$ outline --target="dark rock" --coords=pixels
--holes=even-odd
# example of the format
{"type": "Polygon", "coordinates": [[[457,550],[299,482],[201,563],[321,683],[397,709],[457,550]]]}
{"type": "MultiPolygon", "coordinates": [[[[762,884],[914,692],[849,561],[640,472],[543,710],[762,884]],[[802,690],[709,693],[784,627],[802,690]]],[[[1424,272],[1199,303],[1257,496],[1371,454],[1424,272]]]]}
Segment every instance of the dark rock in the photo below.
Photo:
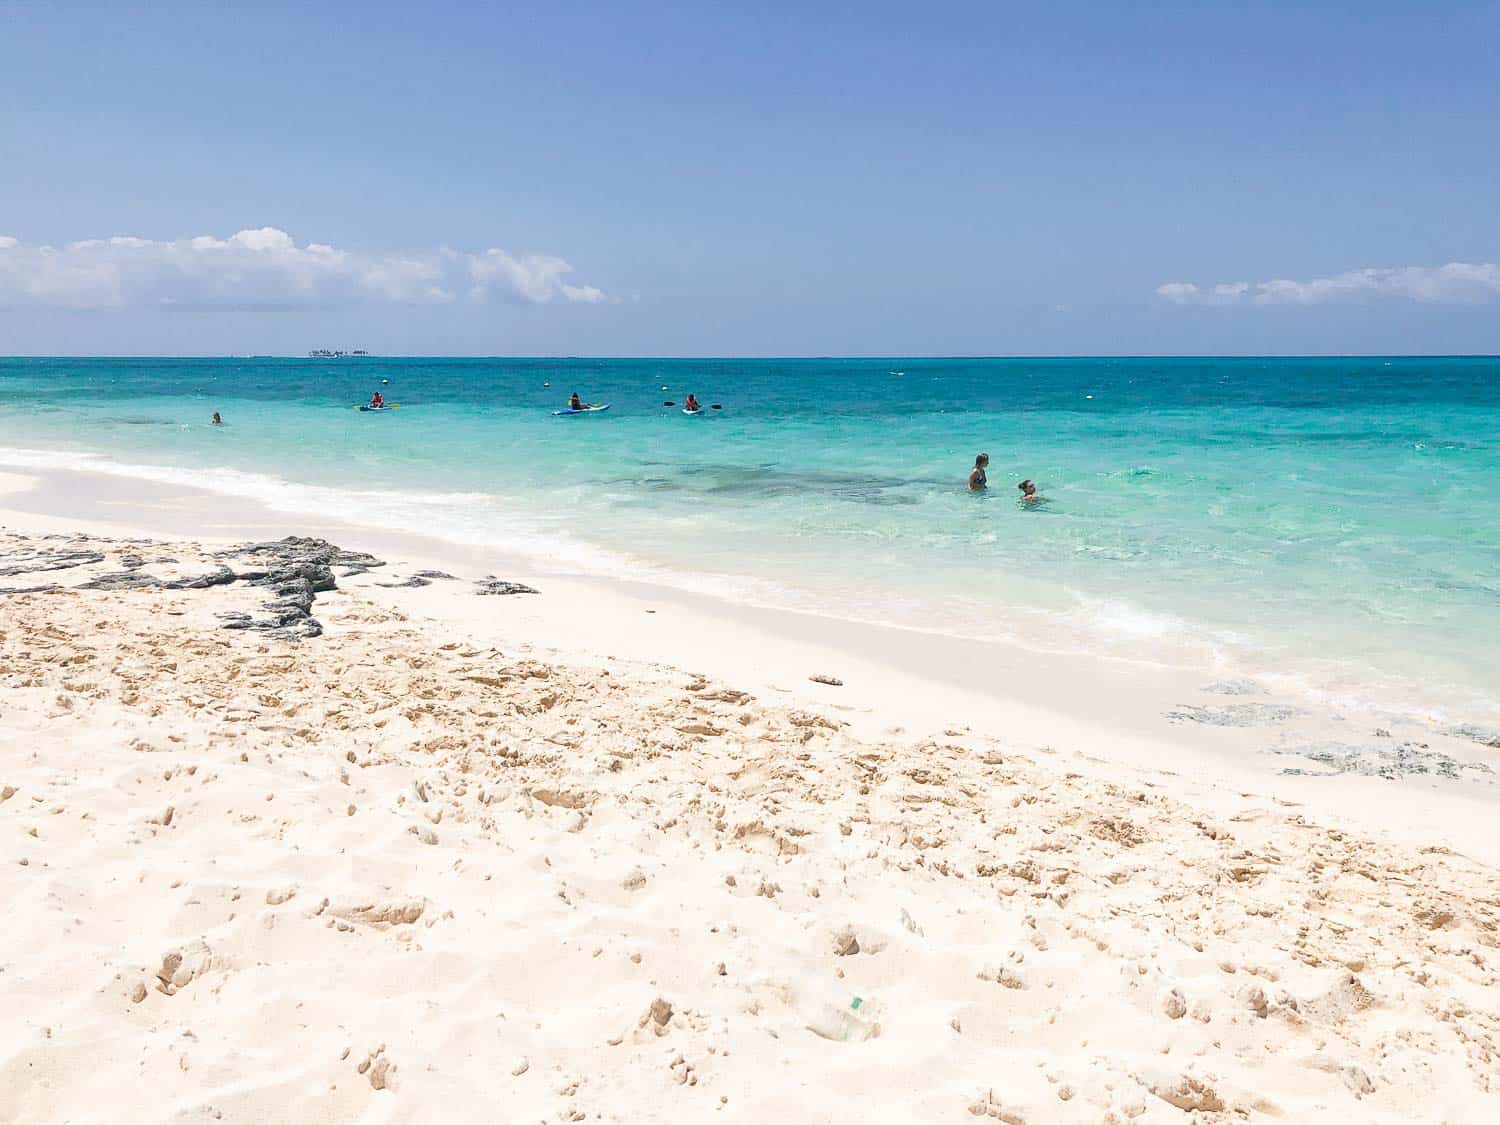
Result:
{"type": "Polygon", "coordinates": [[[416,577],[424,578],[429,580],[433,579],[456,580],[454,576],[442,571],[428,569],[415,572],[416,577]]]}
{"type": "Polygon", "coordinates": [[[36,572],[61,570],[103,562],[105,557],[102,552],[79,550],[38,550],[24,549],[8,556],[9,565],[0,566],[0,578],[36,572]]]}
{"type": "Polygon", "coordinates": [[[92,590],[132,590],[158,588],[161,584],[159,580],[149,575],[144,575],[128,571],[120,571],[99,576],[89,581],[81,584],[76,588],[92,590]]]}
{"type": "Polygon", "coordinates": [[[121,590],[158,588],[170,590],[201,589],[232,583],[238,579],[234,572],[220,563],[208,572],[187,578],[168,580],[130,570],[102,575],[80,585],[78,589],[107,590],[121,590]]]}
{"type": "Polygon", "coordinates": [[[176,590],[183,589],[201,589],[233,583],[238,578],[229,567],[219,564],[212,570],[204,574],[185,579],[162,583],[164,588],[176,590]]]}
{"type": "Polygon", "coordinates": [[[252,580],[258,576],[263,576],[278,566],[316,564],[326,568],[339,567],[344,568],[344,577],[367,572],[386,564],[368,553],[347,551],[321,538],[289,536],[280,540],[257,543],[231,549],[220,553],[222,557],[244,560],[261,564],[262,569],[251,567],[242,569],[239,576],[252,580]]]}
{"type": "Polygon", "coordinates": [[[281,592],[285,588],[306,588],[310,593],[326,592],[337,588],[336,578],[329,566],[315,562],[298,562],[275,568],[263,577],[252,581],[254,585],[268,586],[281,592]]]}
{"type": "Polygon", "coordinates": [[[1442,733],[1455,737],[1470,739],[1492,748],[1500,749],[1500,729],[1490,727],[1486,727],[1471,723],[1463,723],[1443,728],[1442,733]]]}
{"type": "Polygon", "coordinates": [[[1204,707],[1189,705],[1181,705],[1165,714],[1172,721],[1191,721],[1207,725],[1230,727],[1245,727],[1279,722],[1306,713],[1300,709],[1287,705],[1256,703],[1245,703],[1213,707],[1204,707]]]}
{"type": "Polygon", "coordinates": [[[1283,769],[1282,774],[1308,776],[1332,776],[1347,774],[1396,780],[1413,776],[1435,776],[1459,780],[1465,771],[1481,774],[1494,774],[1490,767],[1481,763],[1469,763],[1407,743],[1394,747],[1375,745],[1354,745],[1335,742],[1323,742],[1305,745],[1273,748],[1269,752],[1280,755],[1302,757],[1326,767],[1321,773],[1299,768],[1283,769]]]}
{"type": "Polygon", "coordinates": [[[1204,686],[1201,690],[1207,693],[1237,696],[1267,694],[1266,689],[1256,681],[1243,678],[1215,682],[1204,686]]]}
{"type": "MultiPolygon", "coordinates": [[[[245,581],[266,591],[268,598],[259,614],[236,611],[219,614],[223,629],[252,630],[291,640],[321,636],[323,626],[311,615],[316,594],[337,588],[334,567],[344,574],[362,574],[386,564],[367,553],[346,551],[320,538],[288,537],[279,541],[256,543],[218,552],[219,561],[208,572],[164,580],[143,570],[147,565],[176,564],[177,559],[150,558],[133,551],[120,554],[117,561],[123,569],[93,577],[76,588],[109,591],[152,589],[183,590],[205,589],[245,581]]],[[[29,547],[9,553],[1,560],[0,577],[92,565],[105,561],[105,553],[74,548],[36,549],[29,547]]],[[[41,593],[63,588],[55,584],[0,589],[0,594],[41,593]]],[[[427,584],[424,578],[407,584],[427,584]]]]}
{"type": "Polygon", "coordinates": [[[482,580],[476,583],[477,588],[476,592],[480,595],[497,595],[538,594],[539,590],[523,584],[497,579],[492,576],[487,576],[482,580]]]}
{"type": "Polygon", "coordinates": [[[364,573],[385,563],[368,554],[346,551],[322,539],[303,537],[288,537],[281,540],[254,544],[221,552],[221,557],[247,560],[252,564],[233,575],[268,590],[274,596],[263,608],[265,616],[257,618],[245,614],[221,615],[225,628],[254,630],[287,639],[301,639],[321,636],[322,626],[311,614],[316,594],[338,588],[332,567],[343,567],[345,575],[364,573]]]}
{"type": "Polygon", "coordinates": [[[413,575],[402,581],[386,583],[376,583],[376,585],[385,588],[399,588],[422,587],[427,586],[431,584],[430,580],[419,575],[413,575]]]}

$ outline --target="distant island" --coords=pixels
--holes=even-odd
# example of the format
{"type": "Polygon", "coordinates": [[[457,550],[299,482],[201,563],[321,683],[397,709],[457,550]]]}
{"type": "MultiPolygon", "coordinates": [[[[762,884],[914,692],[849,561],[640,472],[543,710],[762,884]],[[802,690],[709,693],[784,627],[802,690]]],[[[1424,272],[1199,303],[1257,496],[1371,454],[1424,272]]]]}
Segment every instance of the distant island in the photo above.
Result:
{"type": "Polygon", "coordinates": [[[307,354],[311,358],[334,358],[367,357],[370,353],[364,349],[347,350],[314,349],[307,354]]]}

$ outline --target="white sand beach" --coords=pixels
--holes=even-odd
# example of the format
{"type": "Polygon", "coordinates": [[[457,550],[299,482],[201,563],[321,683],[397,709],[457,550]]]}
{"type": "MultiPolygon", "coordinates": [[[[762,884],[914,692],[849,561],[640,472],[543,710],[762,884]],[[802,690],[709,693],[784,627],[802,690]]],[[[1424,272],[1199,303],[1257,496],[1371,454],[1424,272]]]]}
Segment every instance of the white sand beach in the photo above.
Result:
{"type": "Polygon", "coordinates": [[[1500,1117],[1494,749],[1438,720],[1377,731],[1370,716],[1316,708],[1253,684],[1203,684],[1169,668],[1089,660],[738,607],[668,591],[506,568],[507,561],[325,523],[318,526],[189,490],[60,473],[0,480],[0,891],[8,908],[0,973],[0,1121],[881,1121],[1128,1122],[1245,1121],[1472,1122],[1500,1117]],[[1331,744],[1371,747],[1332,765],[1309,748],[1331,744]],[[253,547],[295,533],[338,543],[253,547]],[[482,593],[491,576],[538,592],[482,593]]]}

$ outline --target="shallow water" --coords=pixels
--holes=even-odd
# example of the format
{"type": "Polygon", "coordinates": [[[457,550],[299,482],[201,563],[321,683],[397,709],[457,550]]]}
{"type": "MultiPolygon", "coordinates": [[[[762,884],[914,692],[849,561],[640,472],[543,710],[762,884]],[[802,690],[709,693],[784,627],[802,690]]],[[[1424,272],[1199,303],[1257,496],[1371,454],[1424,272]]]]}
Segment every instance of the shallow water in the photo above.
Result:
{"type": "Polygon", "coordinates": [[[639,577],[751,601],[981,637],[1292,676],[1320,691],[1405,698],[1467,717],[1500,709],[1495,637],[1500,636],[1500,361],[1492,359],[848,360],[729,361],[375,360],[0,360],[0,465],[68,465],[203,485],[307,515],[320,514],[533,554],[562,569],[639,577]],[[963,481],[977,451],[991,453],[989,493],[969,495],[963,481]],[[552,418],[571,391],[613,408],[595,416],[552,418]],[[401,409],[377,415],[351,409],[379,386],[401,409]],[[724,409],[689,418],[674,406],[690,391],[724,409]],[[1047,503],[1022,506],[1014,484],[1033,477],[1047,503]]]}

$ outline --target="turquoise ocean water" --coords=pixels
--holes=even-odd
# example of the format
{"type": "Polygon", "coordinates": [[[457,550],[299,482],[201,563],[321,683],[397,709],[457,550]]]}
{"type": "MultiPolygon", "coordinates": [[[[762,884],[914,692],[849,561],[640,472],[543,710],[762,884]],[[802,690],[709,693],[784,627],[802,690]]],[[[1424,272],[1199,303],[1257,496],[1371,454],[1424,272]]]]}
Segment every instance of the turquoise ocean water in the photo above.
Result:
{"type": "Polygon", "coordinates": [[[0,359],[0,468],[71,466],[194,484],[264,501],[284,511],[412,531],[533,556],[555,569],[631,577],[741,600],[967,636],[1298,676],[1313,689],[1435,702],[1461,717],[1500,710],[1500,359],[533,360],[373,359],[0,359]],[[552,418],[572,390],[613,409],[596,416],[552,418]],[[967,494],[964,479],[978,451],[991,454],[989,494],[967,494]],[[695,418],[661,404],[692,392],[724,409],[695,418]],[[378,386],[402,409],[377,415],[352,410],[378,386]],[[1048,502],[1024,509],[1014,484],[1033,477],[1048,502]]]}

